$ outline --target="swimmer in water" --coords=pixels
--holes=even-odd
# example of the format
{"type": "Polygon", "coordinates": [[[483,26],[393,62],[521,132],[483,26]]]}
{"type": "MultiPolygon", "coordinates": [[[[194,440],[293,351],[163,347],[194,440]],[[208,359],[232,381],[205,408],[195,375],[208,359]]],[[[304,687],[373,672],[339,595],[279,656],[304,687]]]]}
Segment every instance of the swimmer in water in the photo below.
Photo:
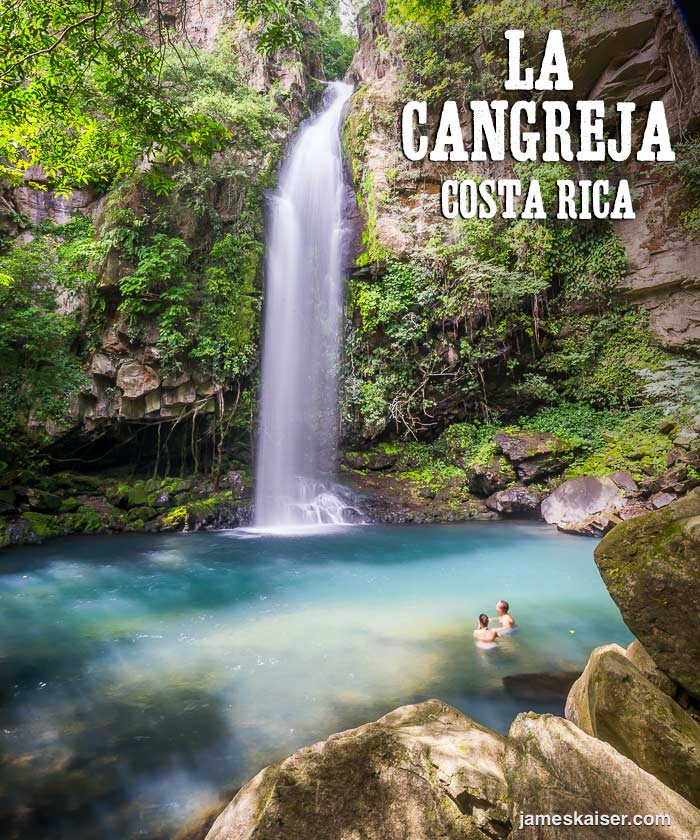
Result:
{"type": "Polygon", "coordinates": [[[473,634],[474,639],[478,642],[494,642],[498,637],[497,631],[489,628],[489,617],[485,614],[480,614],[478,620],[478,625],[473,634]]]}
{"type": "Polygon", "coordinates": [[[496,609],[498,613],[497,617],[492,620],[496,621],[500,621],[501,628],[504,630],[512,630],[516,625],[514,618],[509,613],[509,604],[506,600],[501,600],[496,604],[496,609]]]}

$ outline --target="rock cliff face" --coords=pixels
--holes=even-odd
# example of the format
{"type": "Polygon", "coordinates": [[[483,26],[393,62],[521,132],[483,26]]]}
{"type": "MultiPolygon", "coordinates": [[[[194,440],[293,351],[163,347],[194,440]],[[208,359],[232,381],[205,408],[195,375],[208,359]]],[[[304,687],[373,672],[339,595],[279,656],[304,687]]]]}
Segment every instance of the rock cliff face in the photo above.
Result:
{"type": "MultiPolygon", "coordinates": [[[[76,189],[68,198],[55,194],[48,179],[36,166],[26,172],[25,180],[42,184],[46,189],[34,189],[28,184],[4,191],[1,208],[10,234],[19,235],[18,223],[38,225],[47,220],[59,225],[69,222],[75,211],[93,217],[98,236],[105,240],[113,233],[115,214],[130,214],[147,221],[158,213],[170,213],[194,262],[203,258],[208,247],[246,214],[257,219],[261,229],[264,210],[263,186],[273,178],[280,152],[319,94],[311,79],[323,77],[323,63],[313,45],[278,53],[273,59],[255,52],[255,37],[231,19],[231,5],[217,0],[188,5],[184,20],[177,16],[182,4],[163,4],[162,13],[177,36],[204,50],[213,50],[224,32],[231,66],[237,66],[237,84],[247,84],[250,90],[272,100],[279,120],[268,126],[264,144],[241,143],[235,130],[228,145],[207,164],[200,165],[199,183],[184,198],[178,196],[155,198],[148,186],[137,179],[121,184],[99,198],[92,189],[76,189]],[[247,193],[253,183],[261,185],[253,208],[247,193]]],[[[83,444],[98,436],[120,436],[136,422],[144,424],[169,423],[185,417],[205,418],[235,400],[231,381],[224,383],[201,365],[164,366],[156,321],[134,331],[121,312],[119,282],[136,268],[114,245],[92,260],[98,282],[95,299],[77,301],[86,319],[90,313],[100,312],[91,328],[98,334],[84,367],[87,383],[79,394],[73,394],[61,422],[28,419],[29,430],[48,439],[83,444]]],[[[258,256],[245,264],[247,288],[259,296],[262,277],[262,263],[258,256]]],[[[33,237],[28,231],[20,235],[27,241],[33,237]]]]}
{"type": "MultiPolygon", "coordinates": [[[[700,61],[671,0],[648,0],[644,3],[587,16],[571,3],[564,4],[565,35],[574,89],[571,99],[599,99],[608,102],[633,101],[641,111],[655,98],[664,101],[673,142],[682,140],[696,132],[700,121],[700,61]]],[[[363,163],[373,185],[371,232],[378,246],[399,257],[410,252],[416,240],[427,233],[431,222],[441,218],[437,193],[442,181],[464,165],[429,162],[409,163],[400,152],[400,110],[407,98],[401,93],[395,36],[384,17],[385,8],[381,0],[374,0],[360,34],[360,47],[347,75],[360,85],[353,107],[356,116],[366,128],[363,163]]],[[[624,171],[635,191],[636,220],[616,223],[616,231],[626,245],[630,259],[629,269],[622,288],[629,299],[643,303],[650,313],[650,324],[666,345],[674,347],[700,344],[700,241],[680,225],[680,216],[687,202],[677,178],[668,167],[631,162],[624,171]]],[[[513,160],[501,163],[469,164],[470,169],[488,178],[513,177],[513,160]]]]}

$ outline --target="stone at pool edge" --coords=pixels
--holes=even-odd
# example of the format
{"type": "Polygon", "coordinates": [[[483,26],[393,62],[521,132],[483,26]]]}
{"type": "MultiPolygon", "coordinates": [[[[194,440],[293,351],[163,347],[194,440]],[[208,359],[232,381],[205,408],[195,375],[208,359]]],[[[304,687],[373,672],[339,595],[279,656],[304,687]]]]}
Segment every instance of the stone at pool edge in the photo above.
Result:
{"type": "MultiPolygon", "coordinates": [[[[590,735],[605,741],[696,806],[700,808],[700,724],[666,693],[656,686],[635,665],[620,646],[614,644],[596,648],[591,655],[583,675],[573,686],[566,704],[566,717],[590,735]]],[[[639,651],[633,648],[632,653],[638,657],[639,651]]]]}
{"type": "MultiPolygon", "coordinates": [[[[520,814],[565,813],[576,811],[627,814],[665,813],[671,815],[671,828],[659,828],[644,834],[650,840],[697,840],[700,810],[607,744],[592,737],[567,720],[551,715],[521,714],[513,721],[507,739],[487,729],[440,701],[432,700],[412,706],[404,706],[372,723],[331,736],[328,740],[303,748],[277,764],[264,769],[243,787],[215,821],[205,840],[355,840],[361,832],[363,840],[494,840],[516,834],[519,840],[601,840],[599,827],[561,826],[518,829],[520,814]]],[[[639,827],[615,828],[614,840],[640,840],[639,827]]]]}
{"type": "Polygon", "coordinates": [[[657,511],[622,523],[610,532],[595,549],[595,560],[607,588],[621,611],[624,621],[644,647],[655,664],[696,698],[700,698],[700,634],[697,630],[697,617],[700,613],[700,487],[684,497],[657,511]]]}

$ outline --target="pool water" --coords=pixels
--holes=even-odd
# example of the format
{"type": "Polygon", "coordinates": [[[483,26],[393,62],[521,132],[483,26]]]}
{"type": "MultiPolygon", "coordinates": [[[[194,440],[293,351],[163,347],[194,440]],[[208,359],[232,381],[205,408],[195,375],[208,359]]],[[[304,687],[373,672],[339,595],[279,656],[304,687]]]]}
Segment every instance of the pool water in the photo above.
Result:
{"type": "Polygon", "coordinates": [[[628,643],[631,637],[601,580],[593,560],[594,540],[562,535],[541,524],[471,523],[439,526],[363,526],[289,537],[232,532],[71,538],[5,552],[0,561],[0,835],[27,838],[167,838],[214,801],[221,790],[240,784],[268,763],[329,734],[373,719],[400,705],[436,696],[502,733],[520,710],[562,712],[562,701],[524,701],[505,692],[502,677],[519,673],[582,669],[593,647],[608,642],[628,643]],[[520,627],[493,650],[478,650],[471,637],[479,611],[494,615],[497,599],[506,598],[520,627]]]}

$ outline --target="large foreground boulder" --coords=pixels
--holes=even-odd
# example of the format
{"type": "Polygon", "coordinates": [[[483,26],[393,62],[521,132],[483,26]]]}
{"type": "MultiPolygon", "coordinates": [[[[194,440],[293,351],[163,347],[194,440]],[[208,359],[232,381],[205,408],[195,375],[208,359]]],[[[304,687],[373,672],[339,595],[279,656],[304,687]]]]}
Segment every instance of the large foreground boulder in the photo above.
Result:
{"type": "Polygon", "coordinates": [[[332,736],[328,740],[300,750],[282,762],[265,769],[244,786],[208,831],[207,840],[354,840],[438,840],[482,840],[507,836],[511,829],[506,806],[507,790],[502,768],[506,739],[480,726],[452,708],[435,700],[416,705],[403,707],[370,724],[332,736]]]}
{"type": "Polygon", "coordinates": [[[626,656],[624,649],[615,644],[594,649],[583,674],[571,689],[566,706],[566,717],[590,735],[603,740],[697,806],[700,806],[700,725],[670,697],[650,682],[646,677],[626,656]]]}
{"type": "Polygon", "coordinates": [[[449,706],[435,700],[400,708],[375,722],[333,736],[265,769],[244,786],[213,824],[206,840],[496,840],[508,838],[529,840],[599,840],[606,829],[579,826],[527,827],[525,815],[607,814],[668,814],[672,825],[649,828],[616,827],[609,836],[621,840],[699,840],[700,811],[607,744],[588,735],[573,724],[557,716],[520,715],[513,724],[507,739],[487,730],[449,706]]]}
{"type": "Polygon", "coordinates": [[[700,610],[700,488],[659,511],[622,523],[606,536],[595,551],[595,559],[606,586],[619,607],[626,624],[640,641],[656,665],[695,697],[700,699],[700,638],[697,621],[700,610]]]}
{"type": "Polygon", "coordinates": [[[695,840],[700,836],[700,810],[606,743],[587,734],[574,724],[557,716],[528,713],[517,716],[510,729],[505,767],[511,805],[511,819],[517,840],[599,840],[606,837],[622,840],[695,840]],[[580,825],[529,825],[536,816],[571,815],[592,820],[595,814],[625,816],[630,824],[623,826],[580,825]],[[636,815],[668,815],[669,825],[638,827],[630,823],[636,815]]]}

